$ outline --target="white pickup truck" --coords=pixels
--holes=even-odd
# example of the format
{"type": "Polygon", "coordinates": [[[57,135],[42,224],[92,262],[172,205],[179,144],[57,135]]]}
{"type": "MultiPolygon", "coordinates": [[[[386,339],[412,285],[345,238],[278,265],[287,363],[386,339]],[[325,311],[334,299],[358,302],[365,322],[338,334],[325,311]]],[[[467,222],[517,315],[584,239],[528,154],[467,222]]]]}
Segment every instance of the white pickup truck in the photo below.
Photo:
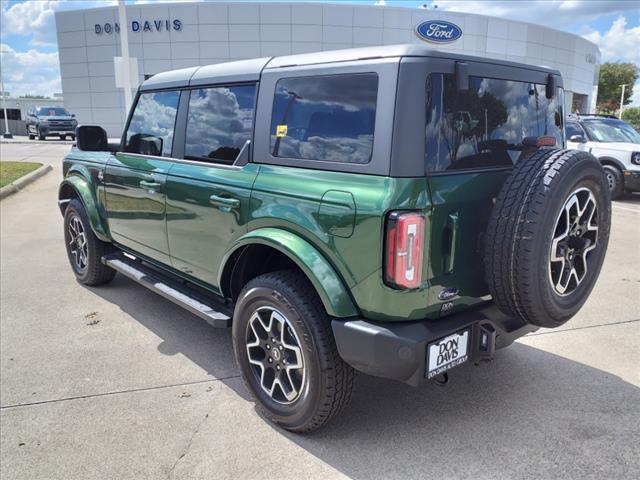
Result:
{"type": "Polygon", "coordinates": [[[640,134],[629,124],[612,116],[596,115],[570,115],[567,119],[566,128],[567,148],[588,151],[599,159],[605,170],[611,193],[612,199],[618,198],[626,191],[640,191],[640,134]]]}

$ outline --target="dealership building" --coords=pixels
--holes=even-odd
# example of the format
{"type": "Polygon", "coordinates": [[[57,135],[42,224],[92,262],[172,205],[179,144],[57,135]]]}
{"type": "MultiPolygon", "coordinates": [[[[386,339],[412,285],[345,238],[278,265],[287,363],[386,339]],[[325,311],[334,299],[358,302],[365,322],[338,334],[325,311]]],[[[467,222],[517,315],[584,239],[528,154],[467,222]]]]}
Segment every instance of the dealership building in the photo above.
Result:
{"type": "MultiPolygon", "coordinates": [[[[566,108],[583,113],[595,111],[600,55],[597,46],[579,36],[533,24],[494,18],[475,14],[450,12],[428,9],[366,5],[295,3],[194,2],[170,4],[140,4],[126,7],[130,57],[137,59],[137,83],[157,73],[173,69],[258,57],[264,57],[365,46],[408,43],[430,44],[437,49],[476,56],[501,59],[556,68],[563,74],[566,108]]],[[[124,91],[116,86],[114,58],[121,55],[120,28],[117,6],[93,9],[55,12],[64,105],[83,123],[102,125],[111,136],[119,136],[126,120],[124,91]]]]}

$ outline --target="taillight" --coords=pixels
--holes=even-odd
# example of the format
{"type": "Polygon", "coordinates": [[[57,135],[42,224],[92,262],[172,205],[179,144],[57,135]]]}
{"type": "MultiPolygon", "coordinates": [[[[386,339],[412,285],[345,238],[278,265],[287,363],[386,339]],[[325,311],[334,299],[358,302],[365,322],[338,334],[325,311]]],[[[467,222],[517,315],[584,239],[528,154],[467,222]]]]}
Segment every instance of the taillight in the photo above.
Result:
{"type": "Polygon", "coordinates": [[[388,215],[386,227],[386,242],[385,283],[398,288],[409,289],[417,288],[421,285],[425,219],[423,213],[411,212],[393,212],[388,215]]]}

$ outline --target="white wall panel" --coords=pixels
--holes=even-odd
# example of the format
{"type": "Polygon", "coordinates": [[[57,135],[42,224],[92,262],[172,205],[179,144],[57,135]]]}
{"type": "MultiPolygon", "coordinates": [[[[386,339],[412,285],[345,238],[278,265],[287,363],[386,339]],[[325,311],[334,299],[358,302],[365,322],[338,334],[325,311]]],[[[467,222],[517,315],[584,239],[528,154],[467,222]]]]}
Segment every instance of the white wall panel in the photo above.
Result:
{"type": "MultiPolygon", "coordinates": [[[[445,51],[512,60],[558,68],[563,73],[566,90],[592,96],[594,79],[597,75],[600,54],[596,46],[576,35],[550,29],[542,26],[487,17],[480,15],[387,6],[326,4],[244,3],[217,1],[191,4],[144,4],[127,6],[130,53],[139,60],[140,76],[192,65],[217,63],[229,60],[310,52],[357,46],[405,43],[422,44],[445,51]],[[462,38],[452,43],[439,45],[424,42],[414,33],[416,25],[425,20],[445,20],[457,24],[463,31],[462,38]],[[182,30],[131,32],[130,21],[181,20],[182,30]]],[[[89,121],[94,121],[92,112],[102,105],[118,104],[101,110],[98,116],[111,135],[118,135],[122,122],[122,91],[114,86],[113,57],[120,53],[120,35],[115,33],[97,35],[93,25],[117,22],[117,8],[104,8],[56,13],[56,21],[63,91],[73,109],[82,111],[89,121]]]]}
{"type": "Polygon", "coordinates": [[[260,14],[260,24],[286,24],[291,23],[291,7],[288,5],[271,5],[268,4],[259,6],[260,14]]]}

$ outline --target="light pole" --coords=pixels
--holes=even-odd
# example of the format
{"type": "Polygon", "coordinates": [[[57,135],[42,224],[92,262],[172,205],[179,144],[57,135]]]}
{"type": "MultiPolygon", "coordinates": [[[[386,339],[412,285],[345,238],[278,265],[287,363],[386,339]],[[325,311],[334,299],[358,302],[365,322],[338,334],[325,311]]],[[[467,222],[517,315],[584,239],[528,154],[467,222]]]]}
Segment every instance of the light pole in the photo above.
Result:
{"type": "Polygon", "coordinates": [[[128,39],[128,29],[125,4],[123,0],[119,0],[118,5],[119,20],[121,28],[120,29],[121,51],[123,66],[125,106],[125,118],[132,101],[131,88],[131,74],[128,39]]]}
{"type": "Polygon", "coordinates": [[[622,87],[621,98],[620,102],[620,106],[618,118],[621,119],[623,110],[623,105],[624,99],[625,87],[629,84],[623,84],[619,86],[622,87]]]}
{"type": "MultiPolygon", "coordinates": [[[[3,138],[9,138],[7,139],[13,138],[9,130],[8,122],[8,118],[6,106],[6,99],[3,81],[2,72],[0,72],[0,87],[2,98],[3,109],[4,113],[5,129],[5,133],[3,134],[3,138]]],[[[5,52],[1,51],[0,50],[0,54],[5,52]]]]}

